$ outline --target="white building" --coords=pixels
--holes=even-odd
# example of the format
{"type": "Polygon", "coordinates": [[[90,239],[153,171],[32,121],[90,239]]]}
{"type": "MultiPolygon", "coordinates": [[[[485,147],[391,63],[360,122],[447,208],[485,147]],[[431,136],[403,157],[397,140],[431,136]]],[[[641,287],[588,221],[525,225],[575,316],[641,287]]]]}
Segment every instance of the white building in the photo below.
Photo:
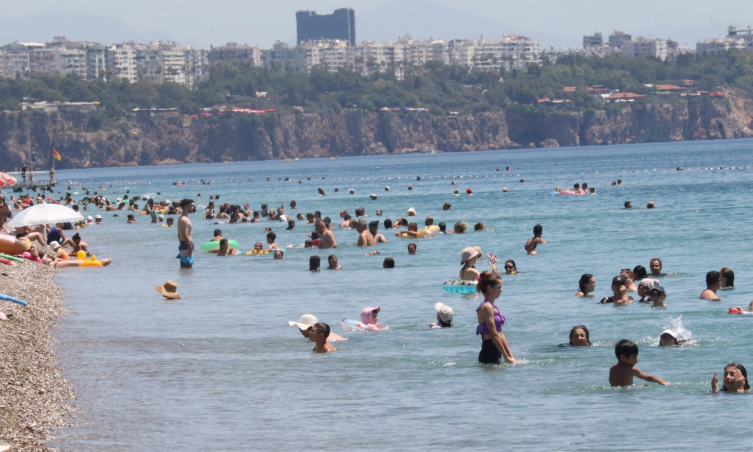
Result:
{"type": "Polygon", "coordinates": [[[132,42],[107,46],[105,51],[106,65],[106,69],[109,77],[117,77],[125,79],[131,82],[135,82],[138,78],[138,73],[136,57],[136,44],[132,42]]]}
{"type": "Polygon", "coordinates": [[[213,63],[221,61],[236,61],[254,67],[262,66],[262,51],[256,46],[240,45],[236,42],[228,42],[226,45],[217,47],[211,46],[207,56],[209,63],[213,63]]]}
{"type": "Polygon", "coordinates": [[[0,48],[4,55],[3,55],[6,77],[14,78],[18,77],[26,79],[30,76],[31,57],[32,50],[44,48],[44,44],[36,43],[27,43],[15,42],[1,47],[0,48]]]}
{"type": "Polygon", "coordinates": [[[631,58],[646,55],[654,56],[662,60],[667,59],[667,44],[665,40],[659,39],[651,39],[640,37],[635,40],[626,41],[622,43],[622,52],[627,58],[631,58]]]}
{"type": "Polygon", "coordinates": [[[743,37],[731,36],[709,39],[702,42],[698,42],[696,45],[696,53],[715,53],[721,51],[734,49],[747,50],[753,51],[753,40],[747,40],[743,37]]]}

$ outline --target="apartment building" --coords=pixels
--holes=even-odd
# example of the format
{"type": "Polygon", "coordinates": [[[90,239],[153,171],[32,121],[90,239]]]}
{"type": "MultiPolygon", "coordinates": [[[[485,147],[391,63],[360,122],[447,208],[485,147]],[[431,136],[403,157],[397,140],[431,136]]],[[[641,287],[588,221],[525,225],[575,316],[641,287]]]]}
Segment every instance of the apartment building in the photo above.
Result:
{"type": "Polygon", "coordinates": [[[125,79],[131,82],[135,82],[138,78],[138,73],[136,56],[136,44],[132,42],[122,43],[123,44],[108,45],[105,50],[106,70],[108,78],[113,77],[117,77],[125,79]]]}
{"type": "Polygon", "coordinates": [[[640,37],[635,40],[626,41],[622,43],[622,53],[628,58],[632,58],[644,55],[649,55],[654,56],[662,60],[666,60],[668,51],[667,42],[661,39],[651,39],[640,37]]]}
{"type": "Polygon", "coordinates": [[[733,36],[729,36],[725,37],[715,38],[705,40],[696,44],[696,53],[715,53],[721,51],[736,49],[743,50],[753,51],[753,40],[747,40],[741,37],[733,36]]]}
{"type": "Polygon", "coordinates": [[[625,33],[621,31],[614,31],[609,37],[608,41],[609,45],[618,49],[621,49],[623,44],[628,41],[632,41],[632,35],[625,33]]]}
{"type": "Polygon", "coordinates": [[[602,33],[597,32],[592,35],[584,35],[583,40],[583,49],[587,49],[591,47],[601,47],[603,44],[603,40],[602,33]]]}
{"type": "Polygon", "coordinates": [[[36,43],[29,43],[15,42],[1,47],[0,49],[3,53],[3,57],[5,69],[5,76],[13,78],[17,77],[27,79],[30,75],[31,58],[30,58],[32,50],[44,48],[44,44],[36,43]]]}
{"type": "Polygon", "coordinates": [[[236,61],[254,67],[262,66],[262,52],[257,46],[241,45],[235,42],[228,42],[226,45],[217,47],[211,46],[207,56],[209,64],[221,61],[236,61]]]}

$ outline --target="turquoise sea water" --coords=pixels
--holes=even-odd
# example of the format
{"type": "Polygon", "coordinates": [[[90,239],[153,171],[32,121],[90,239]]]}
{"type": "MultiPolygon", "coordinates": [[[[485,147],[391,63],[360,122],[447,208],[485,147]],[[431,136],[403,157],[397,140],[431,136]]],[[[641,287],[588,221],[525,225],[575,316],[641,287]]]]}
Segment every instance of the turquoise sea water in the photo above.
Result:
{"type": "MultiPolygon", "coordinates": [[[[139,214],[138,224],[125,225],[125,214],[102,213],[104,224],[80,231],[98,257],[114,259],[107,269],[65,269],[56,276],[72,315],[61,318],[55,334],[62,365],[77,394],[71,427],[55,431],[50,445],[63,450],[269,450],[309,448],[328,450],[510,449],[529,450],[665,450],[748,449],[751,397],[709,394],[709,380],[733,360],[753,368],[753,317],[726,315],[728,307],[747,306],[753,297],[751,282],[753,169],[672,171],[666,169],[753,166],[753,140],[447,154],[372,157],[59,171],[56,178],[75,187],[114,184],[106,192],[111,199],[127,192],[177,199],[200,195],[204,206],[211,194],[221,194],[220,202],[278,205],[296,199],[301,213],[320,211],[337,222],[340,209],[366,208],[369,220],[400,217],[413,206],[421,222],[428,215],[451,226],[457,221],[482,222],[494,230],[418,240],[418,256],[407,255],[407,242],[388,234],[389,243],[377,246],[381,256],[365,256],[355,231],[336,229],[341,272],[307,273],[309,255],[321,252],[323,262],[331,250],[290,249],[281,261],[268,256],[219,257],[199,254],[193,270],[178,269],[176,229],[161,228],[139,214]],[[513,258],[522,274],[503,277],[503,293],[497,304],[508,317],[503,330],[520,365],[483,366],[476,361],[481,341],[475,334],[477,297],[443,293],[442,281],[458,277],[461,249],[474,244],[498,255],[501,262],[513,258]],[[596,304],[620,269],[648,264],[651,257],[663,257],[664,270],[681,275],[663,278],[668,308],[655,309],[636,303],[623,307],[596,304]],[[608,387],[608,367],[616,363],[613,344],[626,337],[640,346],[638,368],[673,384],[615,389],[608,387]],[[320,356],[288,321],[296,319],[309,312],[350,340],[335,343],[338,352],[320,356]],[[717,303],[698,300],[707,270],[734,269],[737,287],[717,303]],[[381,306],[380,319],[392,328],[386,333],[344,333],[338,321],[357,317],[365,306],[381,306]],[[657,347],[660,332],[679,325],[694,339],[684,347],[657,347]],[[455,329],[429,330],[438,300],[455,309],[455,329]],[[571,187],[576,181],[597,188],[598,197],[551,197],[554,186],[571,187]],[[572,326],[587,324],[594,347],[562,348],[572,326]],[[579,276],[591,272],[597,279],[596,299],[574,299],[579,276]],[[539,246],[537,256],[527,256],[522,246],[538,222],[549,244],[539,246]],[[154,288],[169,279],[178,283],[181,301],[164,301],[154,288]],[[452,189],[473,188],[474,196],[452,196],[452,189]],[[396,259],[395,270],[381,269],[384,256],[396,259]],[[635,210],[622,210],[624,200],[632,200],[635,210]],[[197,183],[201,179],[214,181],[210,187],[197,183]],[[623,186],[609,185],[620,177],[623,186]]],[[[264,227],[272,226],[281,244],[301,245],[313,227],[299,222],[293,232],[276,222],[219,226],[192,216],[196,246],[209,240],[218,226],[245,251],[265,238],[264,227]]]]}

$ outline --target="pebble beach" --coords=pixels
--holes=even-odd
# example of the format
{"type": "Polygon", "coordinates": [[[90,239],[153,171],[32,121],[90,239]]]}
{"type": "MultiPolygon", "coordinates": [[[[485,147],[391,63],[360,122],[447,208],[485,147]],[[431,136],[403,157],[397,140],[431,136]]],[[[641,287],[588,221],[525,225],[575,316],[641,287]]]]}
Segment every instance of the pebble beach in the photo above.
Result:
{"type": "Polygon", "coordinates": [[[66,425],[64,414],[71,409],[65,402],[73,399],[74,395],[68,382],[63,378],[53,346],[52,330],[60,316],[67,314],[60,301],[61,294],[54,282],[54,270],[29,261],[11,267],[4,264],[0,269],[0,292],[28,302],[28,306],[6,301],[0,301],[0,311],[9,318],[0,322],[0,381],[4,383],[0,387],[0,446],[10,446],[11,451],[50,451],[44,444],[50,429],[66,425]]]}

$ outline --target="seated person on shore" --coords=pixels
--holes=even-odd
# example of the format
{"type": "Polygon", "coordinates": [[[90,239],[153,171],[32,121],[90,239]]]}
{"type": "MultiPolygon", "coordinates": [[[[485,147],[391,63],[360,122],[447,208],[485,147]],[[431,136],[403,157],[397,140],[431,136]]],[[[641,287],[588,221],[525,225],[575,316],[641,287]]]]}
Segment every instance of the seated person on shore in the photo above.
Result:
{"type": "Polygon", "coordinates": [[[236,249],[228,246],[228,240],[224,238],[223,237],[220,241],[220,247],[218,252],[217,255],[220,256],[236,255],[238,254],[236,249]]]}
{"type": "Polygon", "coordinates": [[[617,276],[613,278],[611,287],[613,291],[613,296],[603,298],[599,303],[602,304],[615,303],[616,305],[623,304],[631,303],[634,301],[632,297],[628,296],[626,290],[626,284],[622,276],[617,276]]]}
{"type": "Polygon", "coordinates": [[[716,293],[719,289],[721,285],[721,274],[717,271],[709,271],[706,276],[706,280],[707,288],[701,293],[700,298],[706,300],[716,301],[720,301],[721,297],[717,296],[716,293]]]}
{"type": "Polygon", "coordinates": [[[721,280],[720,290],[730,290],[734,289],[734,273],[729,267],[725,267],[720,270],[720,276],[721,280]]]}
{"type": "Polygon", "coordinates": [[[35,228],[32,228],[28,226],[22,226],[20,227],[15,227],[16,235],[16,239],[25,238],[32,242],[37,242],[44,248],[47,244],[44,236],[46,232],[46,228],[43,226],[39,226],[35,228]]]}
{"type": "Polygon", "coordinates": [[[315,230],[320,236],[318,248],[323,249],[336,248],[337,246],[334,233],[326,228],[325,223],[321,220],[317,220],[315,224],[315,230]]]}
{"type": "Polygon", "coordinates": [[[70,258],[64,247],[61,246],[59,242],[52,242],[50,248],[51,246],[52,251],[56,256],[53,258],[46,258],[47,264],[52,267],[56,262],[63,261],[70,261],[70,258]]]}
{"type": "Polygon", "coordinates": [[[688,341],[686,340],[678,340],[678,333],[671,329],[669,329],[662,332],[660,336],[660,341],[659,346],[678,346],[688,341]]]}
{"type": "Polygon", "coordinates": [[[65,240],[62,245],[64,248],[69,246],[73,248],[71,254],[76,254],[80,249],[86,252],[87,256],[90,255],[88,243],[82,240],[78,232],[72,236],[74,237],[65,240]]]}
{"type": "Polygon", "coordinates": [[[266,251],[271,251],[275,250],[279,248],[279,244],[275,243],[276,235],[274,232],[269,232],[266,237],[267,242],[269,246],[266,251]]]}
{"type": "Polygon", "coordinates": [[[284,255],[283,251],[280,249],[276,249],[278,250],[275,250],[273,258],[276,259],[283,259],[284,255]]]}
{"type": "Polygon", "coordinates": [[[628,340],[621,340],[615,347],[615,352],[618,362],[615,366],[610,367],[609,378],[609,382],[611,386],[629,386],[633,385],[633,378],[637,377],[644,380],[664,385],[668,384],[666,381],[648,374],[644,374],[634,367],[638,360],[638,348],[636,344],[628,340]]]}
{"type": "MultiPolygon", "coordinates": [[[[392,258],[385,258],[383,262],[383,268],[388,269],[394,268],[395,264],[394,259],[392,258]]],[[[375,253],[378,254],[378,253],[379,252],[375,253]]]]}
{"type": "Polygon", "coordinates": [[[58,222],[55,226],[51,227],[47,233],[47,244],[50,245],[53,241],[61,243],[65,242],[65,237],[63,231],[64,224],[58,222]]]}
{"type": "Polygon", "coordinates": [[[369,223],[369,231],[377,243],[386,243],[389,241],[387,241],[385,236],[378,232],[379,225],[379,221],[373,221],[369,223]]]}
{"type": "Polygon", "coordinates": [[[417,253],[417,246],[415,243],[412,243],[408,244],[408,251],[409,255],[416,255],[417,253]]]}
{"type": "Polygon", "coordinates": [[[313,350],[316,353],[324,353],[333,352],[337,350],[332,345],[327,342],[328,337],[331,334],[329,325],[319,322],[312,326],[309,338],[309,340],[316,344],[313,350]]]}
{"type": "Polygon", "coordinates": [[[339,270],[343,268],[343,267],[338,264],[338,261],[337,256],[333,255],[328,256],[328,260],[329,266],[325,269],[328,270],[339,270]]]}

